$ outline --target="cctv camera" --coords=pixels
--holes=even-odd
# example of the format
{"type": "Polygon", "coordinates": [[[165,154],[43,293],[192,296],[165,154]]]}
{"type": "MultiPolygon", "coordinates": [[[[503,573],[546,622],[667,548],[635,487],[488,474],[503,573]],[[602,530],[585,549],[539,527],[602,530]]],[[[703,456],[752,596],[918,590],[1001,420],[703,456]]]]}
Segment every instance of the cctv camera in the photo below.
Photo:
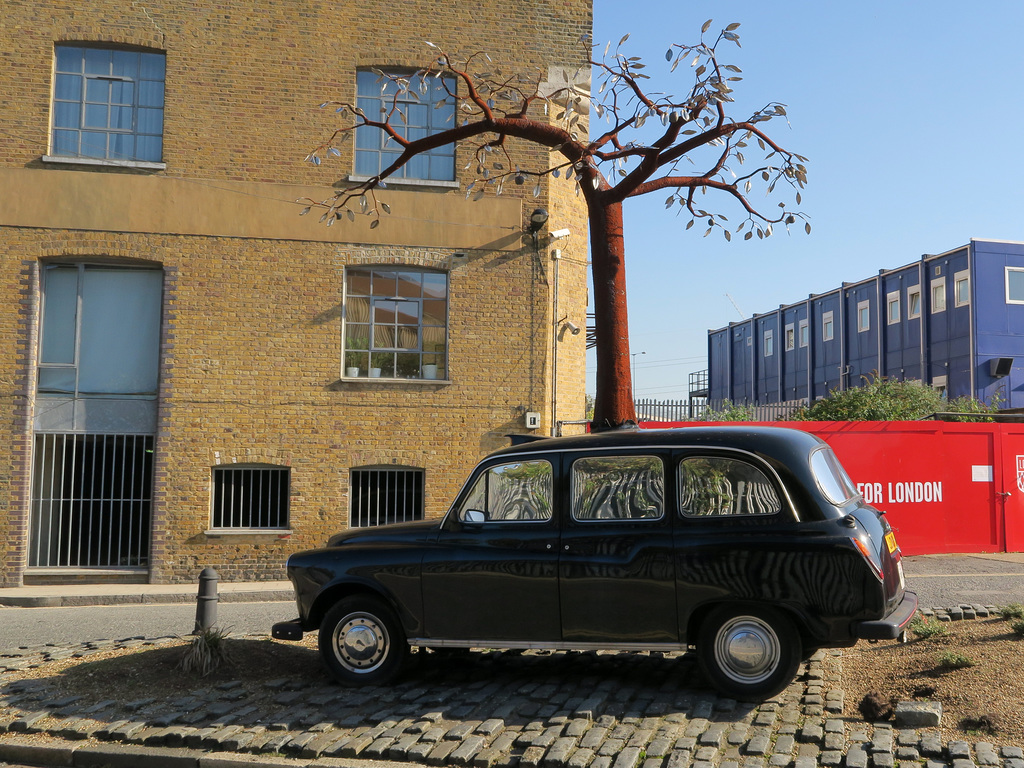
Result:
{"type": "Polygon", "coordinates": [[[581,328],[572,322],[570,321],[566,321],[565,328],[569,330],[572,335],[577,335],[581,332],[581,328]]]}
{"type": "Polygon", "coordinates": [[[556,240],[560,239],[565,238],[571,235],[571,231],[568,228],[564,229],[555,230],[549,233],[550,240],[556,240]]]}

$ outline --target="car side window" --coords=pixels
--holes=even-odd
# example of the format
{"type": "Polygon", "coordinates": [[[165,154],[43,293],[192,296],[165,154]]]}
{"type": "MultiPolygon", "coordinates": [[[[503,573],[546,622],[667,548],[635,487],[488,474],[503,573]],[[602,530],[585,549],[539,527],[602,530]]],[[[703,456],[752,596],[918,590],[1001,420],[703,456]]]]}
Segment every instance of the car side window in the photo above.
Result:
{"type": "Polygon", "coordinates": [[[679,465],[678,478],[680,512],[685,516],[709,517],[755,515],[772,515],[781,511],[781,503],[778,493],[766,475],[758,468],[744,461],[726,457],[692,457],[683,459],[679,465]]]}
{"type": "Polygon", "coordinates": [[[552,465],[542,459],[504,464],[490,467],[479,477],[459,510],[458,519],[463,522],[521,522],[550,520],[552,515],[552,465]]]}
{"type": "Polygon", "coordinates": [[[661,458],[650,456],[603,457],[583,458],[574,462],[572,472],[572,515],[575,520],[621,520],[654,519],[662,517],[664,505],[664,468],[661,458]]]}

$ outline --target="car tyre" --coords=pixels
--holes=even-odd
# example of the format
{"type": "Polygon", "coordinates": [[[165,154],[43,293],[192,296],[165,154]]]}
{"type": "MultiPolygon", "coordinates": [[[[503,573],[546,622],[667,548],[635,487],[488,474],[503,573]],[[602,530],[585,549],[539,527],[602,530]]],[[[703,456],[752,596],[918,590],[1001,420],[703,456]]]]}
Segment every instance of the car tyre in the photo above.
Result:
{"type": "Polygon", "coordinates": [[[702,623],[698,635],[697,652],[702,668],[718,690],[734,698],[745,700],[762,700],[778,694],[792,682],[803,654],[801,639],[792,622],[777,610],[765,607],[722,606],[712,611],[702,623]]]}
{"type": "Polygon", "coordinates": [[[319,635],[319,649],[326,665],[335,678],[346,685],[376,685],[388,683],[399,674],[408,655],[408,645],[400,623],[391,608],[378,598],[366,596],[353,596],[340,601],[327,612],[321,625],[319,635]]]}

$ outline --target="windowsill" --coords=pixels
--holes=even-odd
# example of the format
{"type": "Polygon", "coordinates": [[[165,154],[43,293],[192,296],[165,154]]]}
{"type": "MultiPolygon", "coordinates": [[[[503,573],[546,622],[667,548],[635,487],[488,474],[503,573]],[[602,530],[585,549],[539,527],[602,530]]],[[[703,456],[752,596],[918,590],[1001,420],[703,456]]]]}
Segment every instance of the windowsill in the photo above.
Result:
{"type": "Polygon", "coordinates": [[[42,162],[47,163],[73,165],[84,165],[153,170],[166,170],[167,164],[163,162],[138,161],[122,160],[111,160],[98,158],[55,156],[45,155],[41,157],[42,162]]]}
{"type": "Polygon", "coordinates": [[[262,529],[238,528],[236,529],[211,529],[204,531],[204,535],[211,538],[229,537],[238,536],[249,536],[272,537],[280,539],[287,539],[291,537],[293,533],[293,529],[262,529]]]}
{"type": "Polygon", "coordinates": [[[398,384],[432,384],[449,385],[453,382],[449,379],[402,378],[369,377],[362,376],[358,377],[341,377],[340,381],[344,383],[375,383],[398,384]]]}
{"type": "MultiPolygon", "coordinates": [[[[417,187],[428,187],[444,189],[457,189],[461,186],[458,181],[431,180],[426,179],[404,178],[396,178],[390,177],[382,181],[387,188],[400,186],[417,187]]],[[[347,176],[346,181],[354,183],[364,183],[376,177],[370,176],[362,176],[351,174],[347,176]]]]}

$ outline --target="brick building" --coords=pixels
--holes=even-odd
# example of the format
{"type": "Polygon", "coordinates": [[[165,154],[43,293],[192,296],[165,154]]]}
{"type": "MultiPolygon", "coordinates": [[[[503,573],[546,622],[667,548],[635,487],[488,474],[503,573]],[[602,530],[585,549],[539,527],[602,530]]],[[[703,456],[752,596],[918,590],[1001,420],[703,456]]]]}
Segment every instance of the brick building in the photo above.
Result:
{"type": "MultiPolygon", "coordinates": [[[[290,0],[48,2],[7,1],[0,31],[0,190],[0,428],[6,449],[0,457],[0,586],[89,579],[191,581],[207,565],[227,580],[282,578],[285,556],[348,526],[443,514],[470,466],[513,432],[527,432],[526,413],[540,413],[539,433],[584,416],[584,334],[564,333],[565,323],[586,324],[586,213],[564,181],[472,201],[464,191],[473,178],[464,146],[412,165],[381,194],[393,211],[374,229],[366,216],[327,227],[299,214],[299,197],[327,198],[336,182],[373,174],[388,155],[378,135],[358,134],[348,153],[316,167],[302,158],[334,129],[338,116],[317,106],[327,99],[375,99],[364,74],[370,66],[412,71],[430,59],[424,39],[448,49],[488,51],[496,67],[557,78],[581,63],[580,36],[591,29],[589,2],[488,0],[481,6],[442,0],[403,0],[391,11],[367,0],[317,6],[290,0]],[[550,212],[549,228],[572,230],[568,240],[523,237],[530,213],[539,206],[550,212]]],[[[518,147],[522,167],[547,161],[537,147],[518,147]]],[[[430,130],[444,103],[419,123],[410,110],[409,129],[430,130]]]]}

